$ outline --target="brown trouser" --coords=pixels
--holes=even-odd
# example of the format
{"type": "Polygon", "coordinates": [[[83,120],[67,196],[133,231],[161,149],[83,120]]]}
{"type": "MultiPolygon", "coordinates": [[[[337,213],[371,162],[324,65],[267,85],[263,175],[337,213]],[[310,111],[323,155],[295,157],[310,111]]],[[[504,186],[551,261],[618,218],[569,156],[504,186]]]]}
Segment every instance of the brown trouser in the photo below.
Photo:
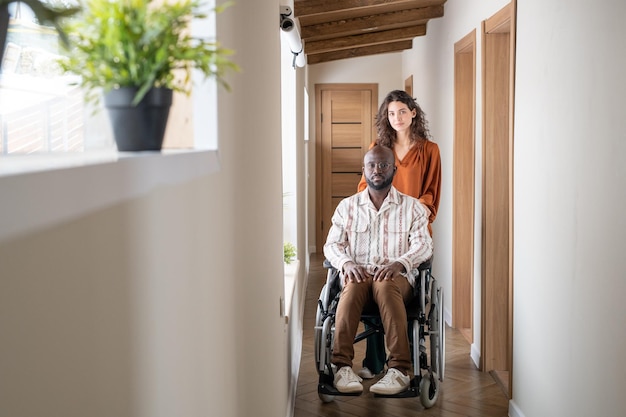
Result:
{"type": "Polygon", "coordinates": [[[391,281],[374,281],[370,279],[364,282],[358,283],[349,282],[344,285],[337,308],[335,319],[335,329],[333,355],[332,362],[339,367],[346,366],[352,367],[352,363],[354,356],[354,338],[356,334],[364,306],[372,299],[378,306],[384,329],[387,347],[390,353],[388,364],[388,368],[396,368],[405,373],[411,369],[411,360],[409,343],[407,331],[407,317],[405,305],[412,297],[413,289],[405,277],[398,277],[391,281]]]}

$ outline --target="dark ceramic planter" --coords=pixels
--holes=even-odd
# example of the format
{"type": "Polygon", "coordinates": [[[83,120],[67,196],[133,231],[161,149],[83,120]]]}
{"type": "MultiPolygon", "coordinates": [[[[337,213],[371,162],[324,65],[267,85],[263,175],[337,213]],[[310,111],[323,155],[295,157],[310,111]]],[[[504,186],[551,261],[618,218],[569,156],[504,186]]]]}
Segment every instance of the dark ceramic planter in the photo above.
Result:
{"type": "Polygon", "coordinates": [[[173,93],[171,89],[163,88],[152,88],[137,106],[131,105],[138,88],[124,87],[119,89],[112,90],[104,95],[104,102],[112,125],[114,137],[119,151],[157,151],[161,150],[169,113],[172,102],[173,93]]]}

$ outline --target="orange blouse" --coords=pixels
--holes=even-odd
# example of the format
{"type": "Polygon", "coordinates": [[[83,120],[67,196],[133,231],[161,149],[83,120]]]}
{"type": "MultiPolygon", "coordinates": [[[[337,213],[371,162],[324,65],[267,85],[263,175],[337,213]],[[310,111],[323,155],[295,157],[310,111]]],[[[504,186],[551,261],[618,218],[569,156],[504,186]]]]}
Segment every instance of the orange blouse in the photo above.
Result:
{"type": "MultiPolygon", "coordinates": [[[[441,165],[439,149],[437,144],[429,140],[424,142],[424,146],[413,146],[401,161],[395,153],[397,170],[393,180],[393,184],[399,191],[403,193],[419,199],[430,211],[429,223],[428,228],[432,237],[432,230],[431,223],[435,220],[440,200],[441,178],[441,165]]],[[[364,176],[363,175],[358,185],[358,191],[364,190],[367,186],[364,176]]],[[[374,144],[372,142],[370,149],[374,144]]]]}

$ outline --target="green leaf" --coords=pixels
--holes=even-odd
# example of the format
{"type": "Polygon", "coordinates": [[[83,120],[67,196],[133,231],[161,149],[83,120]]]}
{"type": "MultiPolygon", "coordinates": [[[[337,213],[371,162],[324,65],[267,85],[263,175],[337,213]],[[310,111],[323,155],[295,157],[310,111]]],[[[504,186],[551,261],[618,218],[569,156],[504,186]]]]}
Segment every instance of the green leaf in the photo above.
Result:
{"type": "MultiPolygon", "coordinates": [[[[189,94],[191,87],[191,74],[195,67],[206,77],[215,77],[220,84],[227,87],[224,77],[228,72],[239,71],[239,67],[230,59],[234,51],[220,47],[217,41],[192,37],[186,25],[193,18],[206,17],[206,13],[198,11],[200,4],[197,0],[174,0],[156,5],[150,0],[85,0],[83,11],[77,19],[66,23],[66,28],[72,35],[68,49],[69,57],[60,61],[63,71],[76,73],[82,77],[82,86],[90,91],[101,88],[105,91],[122,86],[135,86],[140,89],[135,99],[136,104],[152,86],[166,87],[189,94]],[[174,70],[182,71],[180,81],[175,77],[174,70]]],[[[214,9],[219,14],[233,3],[229,2],[214,9]]]]}

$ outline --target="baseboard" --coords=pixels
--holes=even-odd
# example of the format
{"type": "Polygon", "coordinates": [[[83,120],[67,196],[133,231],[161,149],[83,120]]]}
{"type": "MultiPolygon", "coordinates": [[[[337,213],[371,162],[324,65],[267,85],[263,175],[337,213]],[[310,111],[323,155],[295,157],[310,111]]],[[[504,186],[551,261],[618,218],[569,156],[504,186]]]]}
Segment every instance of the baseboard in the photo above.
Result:
{"type": "MultiPolygon", "coordinates": [[[[295,284],[300,275],[299,267],[303,264],[299,260],[292,270],[294,283],[288,305],[290,309],[286,312],[289,316],[288,329],[288,352],[291,360],[289,368],[290,370],[289,391],[287,394],[287,417],[293,417],[295,412],[297,388],[298,388],[298,379],[300,375],[300,363],[302,360],[302,338],[304,314],[304,306],[306,295],[306,288],[308,284],[308,270],[304,270],[304,275],[300,284],[295,284]],[[299,291],[295,290],[299,287],[299,291]]],[[[309,263],[305,261],[305,265],[309,263]]]]}
{"type": "Polygon", "coordinates": [[[293,417],[295,412],[296,389],[297,385],[297,378],[294,380],[292,377],[291,384],[288,395],[287,408],[286,413],[286,417],[293,417]]]}
{"type": "Polygon", "coordinates": [[[509,405],[508,416],[511,417],[525,417],[521,410],[512,399],[509,401],[509,405]]]}
{"type": "Polygon", "coordinates": [[[480,369],[480,351],[475,343],[472,343],[470,351],[470,355],[472,360],[477,368],[480,369]]]}
{"type": "MultiPolygon", "coordinates": [[[[304,272],[302,285],[297,286],[299,293],[294,295],[298,300],[297,305],[299,308],[297,315],[293,317],[296,323],[296,327],[295,331],[298,332],[300,342],[291,353],[292,357],[292,372],[288,396],[286,417],[293,417],[295,412],[295,405],[297,392],[297,388],[299,376],[299,372],[302,356],[303,323],[306,295],[309,275],[308,274],[308,269],[304,271],[304,272]]],[[[305,264],[310,264],[310,261],[305,264]]]]}

